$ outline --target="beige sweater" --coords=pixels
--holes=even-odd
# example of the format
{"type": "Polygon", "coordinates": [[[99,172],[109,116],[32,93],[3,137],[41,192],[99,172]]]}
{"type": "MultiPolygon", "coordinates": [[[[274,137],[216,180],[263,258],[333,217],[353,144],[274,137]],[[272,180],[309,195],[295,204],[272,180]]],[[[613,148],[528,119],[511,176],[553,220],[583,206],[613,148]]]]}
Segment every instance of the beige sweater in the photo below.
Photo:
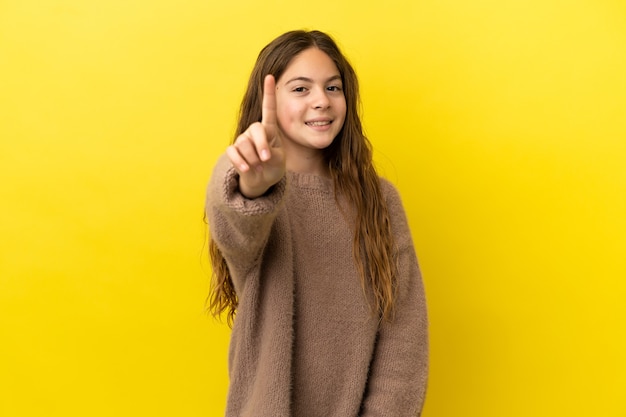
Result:
{"type": "Polygon", "coordinates": [[[392,219],[392,227],[399,253],[398,292],[396,318],[392,323],[378,321],[372,317],[352,257],[352,231],[336,205],[331,180],[316,176],[290,172],[264,196],[253,200],[247,199],[238,192],[238,176],[226,158],[222,157],[216,166],[208,188],[206,207],[211,233],[228,263],[239,300],[239,306],[232,332],[229,355],[230,383],[226,416],[283,417],[350,417],[354,416],[405,417],[418,415],[421,411],[425,395],[428,367],[427,317],[423,286],[405,214],[398,193],[388,181],[381,181],[392,219]]]}

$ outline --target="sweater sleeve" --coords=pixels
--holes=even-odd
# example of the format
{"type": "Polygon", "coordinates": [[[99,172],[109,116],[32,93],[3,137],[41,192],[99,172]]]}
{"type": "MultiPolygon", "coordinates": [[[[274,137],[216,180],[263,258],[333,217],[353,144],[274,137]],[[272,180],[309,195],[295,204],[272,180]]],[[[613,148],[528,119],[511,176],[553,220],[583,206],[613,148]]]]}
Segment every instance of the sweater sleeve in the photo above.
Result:
{"type": "Polygon", "coordinates": [[[399,195],[390,183],[385,181],[382,185],[386,195],[395,239],[398,251],[397,297],[395,303],[395,315],[392,321],[382,321],[379,328],[378,339],[371,365],[367,393],[364,399],[362,417],[403,417],[420,415],[425,397],[428,369],[428,330],[427,311],[423,284],[407,220],[399,195]]]}
{"type": "Polygon", "coordinates": [[[254,199],[247,199],[238,189],[238,174],[224,154],[217,162],[208,185],[205,209],[211,237],[216,243],[227,262],[234,279],[238,276],[242,276],[259,261],[264,247],[267,242],[272,225],[282,205],[286,186],[286,178],[284,177],[263,195],[254,199]]]}

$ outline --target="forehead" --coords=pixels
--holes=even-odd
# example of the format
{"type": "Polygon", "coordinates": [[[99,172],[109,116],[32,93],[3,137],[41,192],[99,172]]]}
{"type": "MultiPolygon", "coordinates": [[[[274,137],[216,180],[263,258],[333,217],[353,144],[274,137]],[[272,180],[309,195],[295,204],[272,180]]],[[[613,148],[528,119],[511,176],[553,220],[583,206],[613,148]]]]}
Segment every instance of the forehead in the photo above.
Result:
{"type": "Polygon", "coordinates": [[[289,78],[293,76],[305,76],[312,79],[319,78],[328,78],[340,74],[338,69],[333,60],[324,52],[318,48],[315,47],[311,47],[297,54],[290,62],[286,68],[282,77],[289,78]]]}

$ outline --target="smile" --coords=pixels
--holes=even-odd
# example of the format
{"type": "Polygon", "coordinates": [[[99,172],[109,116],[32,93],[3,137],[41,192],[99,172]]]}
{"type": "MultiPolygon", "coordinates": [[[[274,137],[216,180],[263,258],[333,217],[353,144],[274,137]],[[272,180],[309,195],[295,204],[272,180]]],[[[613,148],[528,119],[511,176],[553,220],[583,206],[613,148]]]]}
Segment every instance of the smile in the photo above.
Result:
{"type": "Polygon", "coordinates": [[[328,125],[332,123],[332,121],[313,121],[309,122],[305,122],[306,125],[311,126],[324,126],[328,125]]]}

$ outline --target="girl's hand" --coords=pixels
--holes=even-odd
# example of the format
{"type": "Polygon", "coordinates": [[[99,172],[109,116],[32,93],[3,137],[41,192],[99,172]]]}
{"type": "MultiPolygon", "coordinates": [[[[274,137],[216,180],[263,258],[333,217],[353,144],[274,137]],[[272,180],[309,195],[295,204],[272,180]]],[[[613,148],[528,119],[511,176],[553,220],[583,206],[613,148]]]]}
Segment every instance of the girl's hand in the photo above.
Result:
{"type": "Polygon", "coordinates": [[[261,196],[284,176],[286,169],[285,160],[285,153],[281,143],[277,122],[276,109],[275,80],[272,75],[267,75],[264,80],[264,88],[262,104],[262,121],[251,124],[246,131],[237,138],[234,144],[228,147],[226,152],[228,157],[239,175],[239,188],[241,193],[248,198],[255,198],[261,196]]]}

